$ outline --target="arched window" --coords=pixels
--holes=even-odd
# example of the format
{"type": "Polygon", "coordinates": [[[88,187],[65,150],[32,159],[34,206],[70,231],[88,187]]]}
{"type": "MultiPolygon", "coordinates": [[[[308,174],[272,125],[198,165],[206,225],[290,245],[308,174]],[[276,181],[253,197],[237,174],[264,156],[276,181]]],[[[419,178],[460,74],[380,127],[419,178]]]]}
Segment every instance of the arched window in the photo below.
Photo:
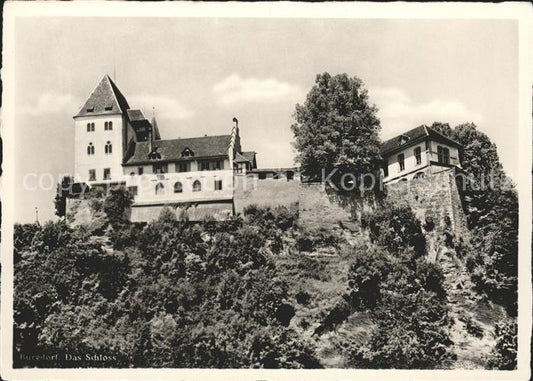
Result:
{"type": "Polygon", "coordinates": [[[93,155],[95,151],[92,142],[87,146],[87,154],[89,155],[93,155]]]}
{"type": "Polygon", "coordinates": [[[108,130],[112,130],[113,125],[111,120],[110,122],[109,120],[108,125],[108,130]]]}
{"type": "Polygon", "coordinates": [[[174,193],[182,193],[183,189],[182,187],[182,183],[180,182],[176,182],[174,185],[174,193]]]}
{"type": "Polygon", "coordinates": [[[104,130],[108,130],[108,123],[107,120],[104,124],[104,130]]]}
{"type": "Polygon", "coordinates": [[[93,133],[95,130],[95,124],[94,123],[90,123],[90,128],[93,133]]]}
{"type": "Polygon", "coordinates": [[[194,180],[193,187],[193,192],[197,192],[201,191],[201,185],[200,181],[196,180],[195,182],[194,180]]]}
{"type": "Polygon", "coordinates": [[[155,193],[156,195],[160,195],[164,193],[164,185],[161,183],[157,183],[155,189],[155,193]]]}
{"type": "Polygon", "coordinates": [[[91,124],[89,123],[87,123],[87,132],[90,132],[91,130],[91,124]]]}
{"type": "Polygon", "coordinates": [[[110,141],[107,141],[105,147],[105,153],[107,154],[111,154],[112,152],[112,145],[110,141]]]}

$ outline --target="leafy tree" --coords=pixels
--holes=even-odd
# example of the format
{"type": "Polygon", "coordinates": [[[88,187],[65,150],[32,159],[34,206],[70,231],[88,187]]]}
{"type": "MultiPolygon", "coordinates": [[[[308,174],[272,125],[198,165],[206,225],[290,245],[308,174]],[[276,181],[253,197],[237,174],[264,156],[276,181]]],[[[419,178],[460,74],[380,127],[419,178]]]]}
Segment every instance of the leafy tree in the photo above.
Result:
{"type": "Polygon", "coordinates": [[[360,174],[374,173],[378,169],[380,144],[379,135],[380,123],[376,115],[377,108],[369,102],[367,91],[359,78],[343,74],[332,76],[326,72],[316,76],[315,84],[309,92],[303,105],[297,104],[295,114],[295,122],[291,127],[295,137],[295,147],[298,152],[297,160],[301,163],[301,169],[303,174],[313,180],[321,179],[323,168],[327,176],[336,168],[339,174],[350,173],[359,178],[360,174]]]}
{"type": "Polygon", "coordinates": [[[74,184],[74,177],[65,176],[62,180],[57,186],[56,194],[54,200],[55,210],[55,214],[60,217],[64,217],[66,214],[66,200],[70,193],[72,189],[72,185],[74,184]]]}
{"type": "Polygon", "coordinates": [[[131,195],[129,193],[124,187],[122,187],[115,189],[111,189],[109,194],[105,199],[103,207],[104,211],[107,216],[109,221],[112,226],[121,225],[128,222],[129,209],[132,203],[131,195]]]}
{"type": "Polygon", "coordinates": [[[507,370],[512,370],[516,369],[517,363],[517,338],[518,328],[516,319],[510,319],[507,321],[501,322],[496,325],[495,333],[497,337],[496,345],[488,359],[488,367],[492,369],[507,370]]]}

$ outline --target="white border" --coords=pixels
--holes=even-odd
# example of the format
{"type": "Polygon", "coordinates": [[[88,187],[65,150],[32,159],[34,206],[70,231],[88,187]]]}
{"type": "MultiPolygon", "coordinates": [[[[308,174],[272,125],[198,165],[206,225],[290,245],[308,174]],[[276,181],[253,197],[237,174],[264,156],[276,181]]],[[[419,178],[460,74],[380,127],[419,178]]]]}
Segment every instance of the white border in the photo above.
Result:
{"type": "Polygon", "coordinates": [[[388,379],[469,379],[486,380],[501,379],[526,380],[530,378],[530,360],[529,345],[531,338],[532,307],[531,300],[531,225],[532,111],[532,56],[531,52],[533,28],[531,6],[527,3],[478,4],[472,3],[434,3],[430,4],[410,3],[319,3],[171,3],[107,2],[97,1],[73,3],[39,2],[9,2],[4,5],[3,61],[2,77],[4,81],[3,137],[4,141],[3,179],[0,186],[3,203],[2,241],[1,245],[2,277],[0,375],[5,379],[155,379],[228,380],[241,379],[284,380],[302,379],[309,380],[388,379]],[[14,76],[14,26],[16,18],[29,16],[128,17],[196,17],[269,18],[345,18],[420,19],[514,19],[519,21],[519,92],[520,164],[517,182],[520,202],[519,263],[519,344],[518,371],[471,371],[449,370],[428,371],[410,370],[361,370],[339,369],[313,370],[224,370],[188,369],[12,369],[12,354],[13,230],[13,190],[14,170],[14,76]]]}

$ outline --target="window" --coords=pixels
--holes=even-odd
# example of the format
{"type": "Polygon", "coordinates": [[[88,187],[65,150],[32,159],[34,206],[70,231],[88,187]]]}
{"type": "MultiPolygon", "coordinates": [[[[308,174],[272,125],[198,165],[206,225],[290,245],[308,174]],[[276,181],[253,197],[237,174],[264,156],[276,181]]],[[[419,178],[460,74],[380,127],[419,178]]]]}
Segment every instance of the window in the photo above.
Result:
{"type": "Polygon", "coordinates": [[[138,167],[138,173],[139,175],[143,175],[143,172],[144,168],[142,167],[138,167]]]}
{"type": "Polygon", "coordinates": [[[222,190],[222,180],[215,180],[214,187],[215,185],[215,190],[218,191],[222,190]]]}
{"type": "Polygon", "coordinates": [[[158,195],[164,194],[164,185],[162,183],[158,183],[157,185],[156,183],[155,190],[155,194],[158,195]]]}
{"type": "Polygon", "coordinates": [[[200,181],[196,180],[195,182],[194,180],[193,187],[193,192],[197,192],[201,191],[201,185],[200,181]]]}
{"type": "Polygon", "coordinates": [[[90,155],[94,155],[95,149],[91,141],[87,147],[87,154],[90,155]]]}
{"type": "Polygon", "coordinates": [[[130,186],[127,188],[129,193],[130,193],[130,195],[134,197],[138,195],[138,187],[136,186],[130,186]]]}
{"type": "Polygon", "coordinates": [[[449,148],[441,146],[437,146],[438,163],[445,164],[450,164],[450,159],[449,148]]]}
{"type": "Polygon", "coordinates": [[[110,172],[110,168],[104,168],[103,172],[103,176],[104,180],[110,180],[111,178],[110,172]]]}
{"type": "Polygon", "coordinates": [[[90,132],[91,130],[91,124],[89,123],[87,123],[87,132],[90,132]]]}
{"type": "Polygon", "coordinates": [[[421,149],[420,147],[416,147],[414,150],[414,153],[416,161],[416,165],[420,165],[421,163],[421,149]]]}
{"type": "Polygon", "coordinates": [[[108,123],[107,120],[104,124],[104,130],[108,130],[108,123]]]}
{"type": "Polygon", "coordinates": [[[176,172],[189,172],[190,170],[190,162],[186,162],[182,163],[176,163],[176,172]]]}
{"type": "Polygon", "coordinates": [[[399,154],[397,157],[398,162],[399,166],[399,170],[401,171],[405,170],[404,154],[399,154]]]}
{"type": "Polygon", "coordinates": [[[111,104],[106,104],[104,108],[106,112],[107,111],[111,111],[113,109],[113,105],[111,104]]]}
{"type": "Polygon", "coordinates": [[[174,193],[182,193],[183,189],[182,184],[181,182],[176,182],[174,185],[174,193]]]}
{"type": "Polygon", "coordinates": [[[87,107],[86,112],[90,113],[88,112],[94,112],[94,106],[88,108],[87,107]]]}
{"type": "Polygon", "coordinates": [[[153,173],[156,174],[161,174],[168,173],[168,165],[159,163],[160,164],[154,164],[153,167],[153,173]]]}
{"type": "Polygon", "coordinates": [[[222,160],[214,160],[212,161],[200,161],[200,170],[204,171],[209,170],[219,170],[224,169],[224,161],[222,160]]]}
{"type": "Polygon", "coordinates": [[[96,170],[94,169],[90,169],[89,172],[89,181],[95,181],[96,179],[96,170]]]}
{"type": "Polygon", "coordinates": [[[194,152],[187,147],[187,148],[184,149],[181,154],[182,157],[187,157],[194,156],[194,152]]]}
{"type": "Polygon", "coordinates": [[[112,145],[110,141],[107,141],[105,147],[105,153],[107,154],[111,154],[112,152],[112,145]]]}
{"type": "Polygon", "coordinates": [[[107,130],[112,130],[112,121],[106,121],[104,124],[104,128],[107,132],[107,130]]]}

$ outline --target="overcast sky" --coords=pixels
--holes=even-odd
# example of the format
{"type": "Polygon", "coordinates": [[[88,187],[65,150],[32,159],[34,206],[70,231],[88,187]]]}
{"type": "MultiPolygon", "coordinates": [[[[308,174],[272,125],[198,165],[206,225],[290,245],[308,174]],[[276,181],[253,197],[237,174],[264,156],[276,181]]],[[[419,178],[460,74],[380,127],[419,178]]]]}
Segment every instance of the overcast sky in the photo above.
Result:
{"type": "Polygon", "coordinates": [[[261,19],[63,18],[17,19],[15,40],[17,179],[16,221],[27,222],[35,219],[34,207],[38,206],[41,221],[53,218],[53,190],[34,192],[22,189],[22,177],[28,172],[52,174],[57,182],[61,173],[73,172],[74,123],[72,118],[104,75],[116,73],[116,83],[128,100],[132,108],[142,108],[150,118],[154,107],[163,139],[230,133],[233,115],[239,119],[243,149],[258,151],[258,167],[293,166],[294,157],[291,128],[295,104],[303,102],[318,73],[344,73],[361,78],[369,92],[370,99],[378,106],[383,140],[422,123],[448,122],[453,126],[462,122],[473,122],[496,143],[505,170],[513,176],[518,174],[518,46],[516,21],[502,20],[431,20],[261,19]]]}

